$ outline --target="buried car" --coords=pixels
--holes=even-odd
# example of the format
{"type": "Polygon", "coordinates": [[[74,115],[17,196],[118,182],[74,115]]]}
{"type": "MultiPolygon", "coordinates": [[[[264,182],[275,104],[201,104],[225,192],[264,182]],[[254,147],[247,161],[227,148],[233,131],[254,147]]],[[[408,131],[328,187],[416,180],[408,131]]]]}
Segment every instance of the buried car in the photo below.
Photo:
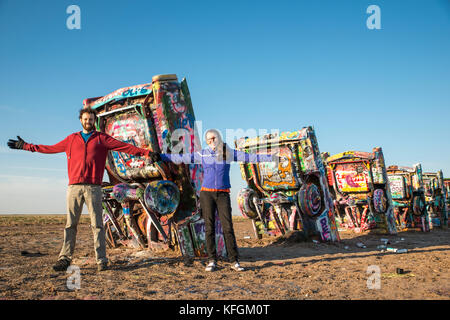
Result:
{"type": "Polygon", "coordinates": [[[447,215],[448,215],[450,208],[450,178],[444,178],[444,189],[445,193],[446,205],[447,215]]]}
{"type": "Polygon", "coordinates": [[[443,173],[440,169],[438,172],[427,172],[423,173],[423,180],[424,182],[427,211],[429,216],[430,226],[431,228],[436,227],[440,227],[444,228],[448,227],[448,214],[446,202],[446,188],[444,182],[443,173]]]}
{"type": "Polygon", "coordinates": [[[334,199],[334,203],[337,214],[337,219],[340,228],[346,229],[350,229],[356,232],[360,232],[368,230],[375,233],[381,233],[396,234],[397,232],[393,212],[393,207],[383,153],[381,148],[377,147],[371,152],[348,151],[331,156],[327,152],[322,155],[326,164],[329,186],[334,199]]]}
{"type": "Polygon", "coordinates": [[[394,207],[394,216],[399,230],[405,230],[411,228],[417,228],[425,232],[430,230],[426,206],[423,180],[422,175],[422,168],[421,164],[416,164],[412,167],[405,167],[394,165],[389,166],[387,170],[391,194],[394,207]]]}
{"type": "Polygon", "coordinates": [[[260,239],[263,234],[276,235],[285,234],[289,231],[297,231],[303,240],[311,239],[326,241],[340,241],[339,235],[336,227],[334,209],[327,185],[325,171],[313,127],[307,127],[300,130],[275,134],[271,134],[250,138],[244,137],[235,141],[236,148],[242,151],[256,153],[270,153],[279,157],[279,162],[251,163],[240,163],[242,177],[248,186],[240,191],[237,198],[239,208],[243,216],[251,219],[255,234],[260,239]]]}
{"type": "MultiPolygon", "coordinates": [[[[178,248],[184,256],[206,256],[204,229],[204,222],[199,213],[198,197],[203,177],[202,167],[197,164],[179,164],[159,162],[151,163],[144,158],[110,150],[107,159],[106,169],[110,182],[104,183],[103,192],[104,222],[107,242],[112,248],[121,244],[135,247],[157,249],[178,248]]],[[[179,82],[175,74],[154,76],[151,83],[122,88],[104,96],[83,100],[84,107],[90,107],[97,112],[96,129],[106,133],[114,138],[157,153],[168,153],[181,151],[192,152],[200,145],[195,125],[194,113],[186,80],[179,82]]],[[[218,254],[225,254],[220,225],[216,228],[219,247],[218,254]]]]}

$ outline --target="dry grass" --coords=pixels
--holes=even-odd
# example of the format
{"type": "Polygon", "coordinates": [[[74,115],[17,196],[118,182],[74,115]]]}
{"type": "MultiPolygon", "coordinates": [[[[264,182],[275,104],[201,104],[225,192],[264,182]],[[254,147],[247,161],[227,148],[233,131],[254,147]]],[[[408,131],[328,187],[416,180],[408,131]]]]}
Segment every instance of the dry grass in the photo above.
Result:
{"type": "MultiPolygon", "coordinates": [[[[0,226],[15,226],[38,225],[47,225],[64,224],[66,221],[66,215],[56,215],[52,214],[46,215],[32,215],[28,214],[16,215],[10,214],[12,215],[0,215],[0,226]]],[[[89,215],[82,215],[79,222],[84,223],[89,222],[89,215]]]]}

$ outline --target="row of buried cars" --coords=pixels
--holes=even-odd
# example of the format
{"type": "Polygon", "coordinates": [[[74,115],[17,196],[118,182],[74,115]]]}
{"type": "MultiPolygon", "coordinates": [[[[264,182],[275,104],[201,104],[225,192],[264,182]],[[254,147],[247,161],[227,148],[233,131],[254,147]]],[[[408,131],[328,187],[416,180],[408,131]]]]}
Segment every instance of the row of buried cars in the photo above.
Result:
{"type": "MultiPolygon", "coordinates": [[[[281,235],[293,230],[305,240],[339,241],[339,230],[366,231],[387,234],[410,228],[428,231],[435,227],[446,227],[450,181],[443,179],[442,171],[435,173],[423,173],[420,163],[411,167],[385,166],[382,148],[375,148],[370,152],[349,151],[331,156],[327,153],[320,153],[315,133],[311,126],[298,130],[235,140],[235,149],[253,153],[270,153],[278,156],[279,162],[253,163],[240,163],[241,175],[248,185],[238,193],[237,202],[242,214],[251,220],[255,236],[260,238],[264,235],[281,235]]],[[[173,248],[188,257],[206,257],[205,226],[198,199],[204,172],[200,164],[178,164],[170,162],[150,162],[144,158],[110,150],[106,165],[109,181],[103,183],[103,218],[109,247],[128,246],[139,248],[162,249],[173,248]]],[[[186,79],[179,81],[175,74],[153,76],[152,82],[118,89],[107,95],[83,100],[83,105],[97,111],[97,130],[104,132],[119,140],[160,153],[191,153],[201,148],[194,112],[186,79]]],[[[217,254],[225,258],[226,252],[220,220],[216,218],[216,236],[217,254]]]]}
{"type": "Polygon", "coordinates": [[[242,178],[247,181],[248,187],[240,191],[238,198],[238,204],[244,216],[252,219],[255,232],[260,238],[263,233],[283,234],[289,230],[300,230],[306,238],[318,237],[323,241],[338,240],[338,231],[351,230],[358,233],[366,231],[382,234],[391,234],[410,229],[420,230],[425,232],[437,227],[447,227],[450,184],[450,179],[444,179],[442,171],[423,173],[421,164],[416,164],[411,167],[392,165],[386,168],[382,148],[376,147],[371,152],[347,151],[331,156],[326,152],[320,154],[313,128],[308,127],[296,132],[281,133],[276,145],[264,137],[258,137],[250,139],[242,138],[236,142],[238,149],[257,152],[258,148],[267,148],[266,144],[275,145],[275,151],[282,159],[276,168],[272,167],[270,163],[250,164],[240,164],[242,178]]]}

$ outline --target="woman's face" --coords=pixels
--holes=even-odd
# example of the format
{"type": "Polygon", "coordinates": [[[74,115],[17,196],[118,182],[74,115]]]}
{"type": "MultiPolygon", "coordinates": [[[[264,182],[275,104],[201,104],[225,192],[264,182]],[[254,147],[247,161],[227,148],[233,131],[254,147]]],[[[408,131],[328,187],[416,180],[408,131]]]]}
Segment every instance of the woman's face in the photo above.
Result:
{"type": "Polygon", "coordinates": [[[212,132],[208,132],[206,135],[206,141],[208,145],[212,150],[216,151],[217,147],[218,147],[220,142],[219,138],[216,133],[212,132]]]}

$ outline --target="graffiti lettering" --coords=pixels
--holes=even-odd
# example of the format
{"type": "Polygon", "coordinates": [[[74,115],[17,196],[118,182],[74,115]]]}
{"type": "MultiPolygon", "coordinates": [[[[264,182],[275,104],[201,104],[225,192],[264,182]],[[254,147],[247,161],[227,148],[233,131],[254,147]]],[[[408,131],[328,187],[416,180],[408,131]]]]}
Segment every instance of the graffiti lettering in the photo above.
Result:
{"type": "Polygon", "coordinates": [[[114,161],[115,166],[118,171],[119,172],[123,175],[127,174],[126,173],[126,168],[120,156],[119,152],[115,151],[112,152],[112,153],[114,161]]]}
{"type": "Polygon", "coordinates": [[[405,195],[405,190],[404,181],[402,176],[388,176],[390,186],[390,190],[393,198],[403,198],[405,195]]]}
{"type": "Polygon", "coordinates": [[[122,93],[122,97],[125,97],[130,96],[130,97],[138,95],[143,95],[147,93],[148,91],[147,89],[148,85],[143,87],[137,88],[130,88],[122,93]]]}
{"type": "Polygon", "coordinates": [[[175,123],[176,128],[181,128],[192,129],[194,126],[194,119],[193,115],[189,114],[182,114],[176,121],[176,125],[175,123]]]}
{"type": "Polygon", "coordinates": [[[327,219],[325,216],[324,218],[320,219],[320,223],[322,230],[322,235],[325,241],[330,239],[330,231],[328,226],[327,219]]]}
{"type": "Polygon", "coordinates": [[[96,108],[114,99],[119,98],[124,98],[128,96],[131,96],[148,94],[152,86],[151,82],[148,84],[138,85],[119,89],[111,93],[96,100],[92,101],[86,101],[86,105],[91,107],[95,109],[96,108]]]}

